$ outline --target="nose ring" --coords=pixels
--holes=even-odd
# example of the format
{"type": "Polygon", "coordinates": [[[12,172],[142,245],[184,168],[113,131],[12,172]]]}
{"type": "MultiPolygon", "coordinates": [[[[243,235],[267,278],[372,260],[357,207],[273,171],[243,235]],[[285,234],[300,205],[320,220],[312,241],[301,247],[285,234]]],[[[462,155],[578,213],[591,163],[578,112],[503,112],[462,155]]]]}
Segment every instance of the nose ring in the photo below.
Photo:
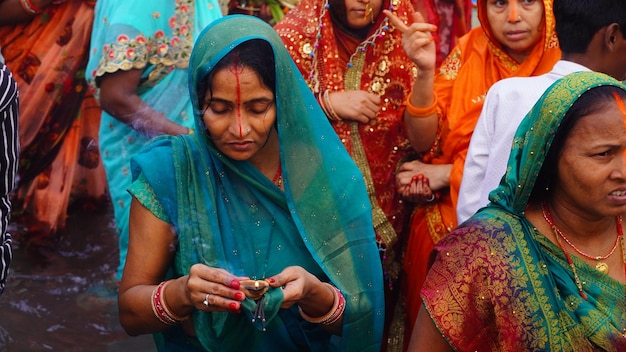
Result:
{"type": "Polygon", "coordinates": [[[522,18],[520,14],[517,18],[517,21],[522,21],[522,18]]]}

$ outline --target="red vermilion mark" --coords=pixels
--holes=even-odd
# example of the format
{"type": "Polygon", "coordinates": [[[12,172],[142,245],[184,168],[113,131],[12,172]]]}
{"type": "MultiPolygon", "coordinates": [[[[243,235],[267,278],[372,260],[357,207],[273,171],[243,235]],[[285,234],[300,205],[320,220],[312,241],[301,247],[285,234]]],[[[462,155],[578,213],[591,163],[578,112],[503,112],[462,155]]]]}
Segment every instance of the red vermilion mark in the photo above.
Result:
{"type": "Polygon", "coordinates": [[[626,132],[626,108],[623,101],[620,96],[616,92],[612,92],[612,94],[617,104],[617,105],[625,119],[624,120],[624,129],[626,132]]]}
{"type": "MultiPolygon", "coordinates": [[[[626,130],[626,108],[623,101],[619,95],[615,92],[612,92],[612,94],[621,112],[625,119],[623,121],[624,127],[625,132],[626,130]]],[[[624,161],[625,165],[626,163],[626,158],[624,161]]]]}
{"type": "Polygon", "coordinates": [[[238,53],[235,53],[232,69],[235,77],[236,87],[236,97],[235,106],[236,112],[240,138],[244,137],[243,136],[242,115],[241,107],[241,88],[239,78],[239,72],[240,68],[238,62],[238,53]]]}
{"type": "Polygon", "coordinates": [[[509,3],[509,6],[511,6],[511,9],[509,13],[509,20],[510,22],[514,22],[517,21],[518,17],[517,8],[518,4],[517,1],[511,1],[513,2],[509,3]]]}
{"type": "Polygon", "coordinates": [[[612,94],[621,112],[624,117],[626,117],[626,108],[623,101],[620,96],[616,92],[612,92],[612,94]]]}

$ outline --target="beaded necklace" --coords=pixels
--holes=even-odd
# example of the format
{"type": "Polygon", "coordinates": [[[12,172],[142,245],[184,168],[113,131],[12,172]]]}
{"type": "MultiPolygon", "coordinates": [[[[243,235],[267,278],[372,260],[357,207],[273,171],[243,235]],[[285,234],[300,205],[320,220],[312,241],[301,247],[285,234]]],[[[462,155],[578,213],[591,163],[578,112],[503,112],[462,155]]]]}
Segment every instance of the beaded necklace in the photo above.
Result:
{"type": "Polygon", "coordinates": [[[591,256],[581,251],[572,244],[556,226],[548,208],[544,202],[541,206],[543,217],[550,226],[555,235],[557,243],[565,255],[568,263],[573,273],[575,282],[579,290],[579,294],[583,299],[587,299],[586,294],[583,292],[582,283],[579,277],[575,266],[568,251],[565,248],[561,239],[562,238],[578,253],[587,258],[598,261],[595,267],[598,271],[608,275],[608,265],[601,261],[610,257],[614,252],[618,244],[621,244],[621,248],[624,267],[625,278],[626,276],[626,247],[623,234],[622,223],[622,216],[616,216],[617,237],[614,246],[608,254],[604,256],[591,256]]]}
{"type": "MultiPolygon", "coordinates": [[[[323,26],[322,20],[330,7],[328,0],[324,0],[320,14],[318,18],[318,26],[313,47],[309,54],[312,58],[311,72],[309,74],[309,78],[314,92],[319,92],[319,75],[320,71],[318,68],[318,58],[317,51],[320,45],[321,33],[323,26]]],[[[361,42],[352,55],[350,56],[347,68],[351,68],[353,65],[353,59],[362,53],[364,54],[368,46],[373,46],[377,38],[382,38],[389,29],[388,18],[385,17],[381,22],[374,33],[361,42]]],[[[393,4],[389,4],[388,10],[393,12],[394,9],[393,4]]]]}
{"type": "Polygon", "coordinates": [[[278,188],[282,189],[283,180],[282,175],[282,167],[279,163],[279,166],[276,172],[276,173],[272,179],[272,183],[274,183],[278,188]]]}

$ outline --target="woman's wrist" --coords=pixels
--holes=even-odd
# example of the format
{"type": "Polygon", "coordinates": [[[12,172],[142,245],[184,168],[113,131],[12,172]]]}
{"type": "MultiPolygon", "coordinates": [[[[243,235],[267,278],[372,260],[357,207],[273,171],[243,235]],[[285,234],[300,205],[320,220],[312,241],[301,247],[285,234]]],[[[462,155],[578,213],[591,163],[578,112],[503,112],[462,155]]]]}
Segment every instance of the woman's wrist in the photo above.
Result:
{"type": "Polygon", "coordinates": [[[328,310],[322,315],[317,314],[313,315],[309,313],[299,305],[299,310],[301,315],[303,319],[311,323],[324,325],[326,326],[331,325],[338,321],[342,316],[345,309],[345,299],[341,291],[334,286],[328,283],[323,283],[327,291],[331,292],[332,298],[332,304],[328,310]]]}
{"type": "Polygon", "coordinates": [[[422,107],[418,107],[412,104],[412,98],[413,94],[411,93],[407,98],[405,103],[406,109],[410,116],[414,118],[424,118],[436,115],[437,111],[437,97],[435,93],[433,93],[433,97],[432,102],[428,106],[422,107]]]}
{"type": "Polygon", "coordinates": [[[152,293],[151,298],[151,304],[152,310],[156,318],[164,324],[167,325],[174,325],[179,324],[186,320],[190,317],[190,313],[184,316],[176,314],[170,307],[166,299],[166,287],[175,280],[168,280],[162,282],[155,287],[152,293]]]}

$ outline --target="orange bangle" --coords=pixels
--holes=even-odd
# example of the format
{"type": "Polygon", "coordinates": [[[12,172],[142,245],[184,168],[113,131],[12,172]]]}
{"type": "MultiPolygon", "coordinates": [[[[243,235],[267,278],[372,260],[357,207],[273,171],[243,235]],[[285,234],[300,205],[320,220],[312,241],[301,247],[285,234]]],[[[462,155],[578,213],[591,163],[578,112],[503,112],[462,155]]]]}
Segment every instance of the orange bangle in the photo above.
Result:
{"type": "Polygon", "coordinates": [[[412,105],[410,100],[412,93],[407,96],[405,106],[406,104],[406,109],[412,117],[417,118],[423,118],[431,116],[437,112],[437,97],[435,93],[433,102],[430,106],[423,108],[419,108],[412,105]]]}

